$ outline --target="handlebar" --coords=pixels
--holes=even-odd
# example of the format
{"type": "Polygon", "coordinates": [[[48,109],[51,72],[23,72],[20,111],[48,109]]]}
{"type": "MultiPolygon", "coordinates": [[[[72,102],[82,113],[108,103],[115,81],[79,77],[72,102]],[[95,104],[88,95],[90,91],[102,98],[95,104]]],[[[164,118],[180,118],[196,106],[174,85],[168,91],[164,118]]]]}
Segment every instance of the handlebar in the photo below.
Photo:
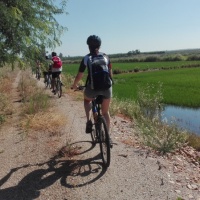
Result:
{"type": "MultiPolygon", "coordinates": [[[[79,86],[75,89],[73,90],[75,91],[83,91],[85,87],[86,86],[79,86]]],[[[73,89],[72,86],[71,89],[73,89]]]]}
{"type": "Polygon", "coordinates": [[[85,86],[78,86],[78,90],[84,90],[85,86]]]}

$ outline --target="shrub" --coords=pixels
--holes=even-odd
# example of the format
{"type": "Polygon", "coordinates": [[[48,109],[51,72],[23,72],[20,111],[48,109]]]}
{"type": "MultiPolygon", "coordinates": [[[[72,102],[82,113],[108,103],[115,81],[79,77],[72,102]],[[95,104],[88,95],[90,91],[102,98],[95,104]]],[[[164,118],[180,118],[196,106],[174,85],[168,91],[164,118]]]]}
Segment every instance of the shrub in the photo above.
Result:
{"type": "Polygon", "coordinates": [[[145,62],[154,62],[159,61],[159,57],[157,56],[149,56],[145,58],[144,61],[145,62]]]}
{"type": "Polygon", "coordinates": [[[1,114],[0,115],[0,124],[2,124],[5,120],[5,116],[1,114]]]}
{"type": "Polygon", "coordinates": [[[163,108],[161,103],[163,99],[162,90],[162,84],[158,82],[158,86],[147,84],[146,86],[139,88],[138,89],[138,93],[137,97],[138,103],[140,107],[142,114],[146,117],[150,119],[156,118],[159,117],[160,114],[163,108]]]}
{"type": "Polygon", "coordinates": [[[123,71],[119,69],[114,69],[113,72],[113,74],[119,74],[123,73],[123,71]]]}
{"type": "Polygon", "coordinates": [[[200,60],[200,56],[198,55],[190,55],[192,56],[188,56],[187,60],[190,61],[200,60]]]}
{"type": "MultiPolygon", "coordinates": [[[[64,76],[62,76],[62,82],[63,82],[65,87],[69,89],[70,89],[74,81],[74,76],[73,76],[69,74],[64,74],[64,76]]],[[[83,86],[84,85],[85,85],[84,81],[82,80],[78,83],[83,86]]]]}
{"type": "Polygon", "coordinates": [[[30,100],[31,96],[33,96],[36,92],[37,88],[37,84],[36,80],[32,79],[32,77],[30,75],[29,71],[22,71],[21,73],[21,77],[18,85],[18,89],[20,93],[21,99],[24,102],[26,102],[30,100]]]}
{"type": "Polygon", "coordinates": [[[139,106],[137,105],[135,101],[128,99],[123,100],[119,100],[119,99],[115,97],[114,99],[113,97],[110,108],[110,113],[112,116],[117,114],[118,113],[124,114],[125,115],[132,119],[135,118],[137,118],[140,112],[139,106]]]}
{"type": "Polygon", "coordinates": [[[18,88],[20,93],[20,95],[22,98],[22,102],[24,103],[24,107],[23,112],[26,114],[34,114],[38,112],[43,111],[49,107],[50,106],[50,102],[47,94],[45,94],[43,89],[37,87],[37,81],[31,77],[30,71],[26,70],[28,71],[22,71],[21,74],[21,78],[19,82],[18,88]]]}
{"type": "Polygon", "coordinates": [[[134,70],[135,73],[139,72],[139,70],[140,69],[136,68],[134,70]]]}
{"type": "Polygon", "coordinates": [[[29,101],[26,105],[26,111],[27,109],[26,113],[29,114],[33,114],[43,110],[46,110],[49,106],[50,102],[49,101],[48,95],[44,93],[45,92],[41,90],[37,90],[37,93],[36,93],[30,97],[29,101]]]}
{"type": "Polygon", "coordinates": [[[189,134],[188,139],[187,137],[187,141],[188,145],[192,146],[194,148],[198,151],[200,151],[200,136],[199,136],[195,134],[189,134]]]}
{"type": "Polygon", "coordinates": [[[173,126],[172,124],[168,125],[155,118],[152,120],[146,119],[148,118],[143,118],[142,123],[140,123],[139,127],[141,128],[142,132],[142,136],[145,144],[160,152],[164,154],[165,153],[170,152],[174,150],[178,147],[185,142],[186,138],[186,134],[184,131],[180,131],[176,125],[174,124],[173,126]]]}
{"type": "Polygon", "coordinates": [[[172,124],[168,125],[164,122],[161,121],[162,102],[161,104],[161,102],[163,98],[162,93],[162,85],[160,82],[157,88],[153,85],[147,84],[145,88],[140,88],[138,94],[138,102],[140,106],[141,114],[140,118],[138,118],[139,120],[139,126],[142,130],[141,135],[144,141],[144,143],[153,148],[164,154],[165,153],[172,151],[178,147],[185,142],[186,138],[186,134],[185,132],[180,130],[175,123],[170,123],[172,124]]]}

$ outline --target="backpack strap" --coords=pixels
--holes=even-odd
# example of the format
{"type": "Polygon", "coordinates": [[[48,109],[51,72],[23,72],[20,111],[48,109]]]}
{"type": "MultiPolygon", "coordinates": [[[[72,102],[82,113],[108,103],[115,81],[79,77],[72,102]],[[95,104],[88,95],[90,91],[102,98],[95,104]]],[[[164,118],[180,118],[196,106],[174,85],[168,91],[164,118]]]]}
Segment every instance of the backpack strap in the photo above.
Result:
{"type": "MultiPolygon", "coordinates": [[[[91,89],[94,89],[93,83],[92,70],[93,70],[92,67],[92,56],[91,54],[88,58],[87,65],[88,63],[88,68],[90,76],[90,79],[91,89]]],[[[87,78],[87,84],[89,80],[89,74],[87,78]]]]}

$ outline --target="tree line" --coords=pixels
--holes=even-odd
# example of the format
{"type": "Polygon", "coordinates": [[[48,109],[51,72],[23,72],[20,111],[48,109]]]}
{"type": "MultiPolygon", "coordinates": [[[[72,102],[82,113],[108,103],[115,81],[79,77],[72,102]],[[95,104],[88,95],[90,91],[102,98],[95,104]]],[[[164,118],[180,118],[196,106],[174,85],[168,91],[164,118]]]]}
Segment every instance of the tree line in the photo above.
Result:
{"type": "Polygon", "coordinates": [[[63,14],[67,14],[66,9],[67,0],[61,0],[59,5],[55,4],[55,1],[49,0],[0,0],[0,53],[1,57],[0,62],[0,66],[2,66],[6,63],[13,65],[17,61],[22,66],[27,62],[31,63],[36,61],[34,60],[40,60],[45,59],[45,49],[48,48],[52,49],[61,44],[60,37],[63,32],[67,28],[59,24],[55,17],[57,15],[63,14]]]}

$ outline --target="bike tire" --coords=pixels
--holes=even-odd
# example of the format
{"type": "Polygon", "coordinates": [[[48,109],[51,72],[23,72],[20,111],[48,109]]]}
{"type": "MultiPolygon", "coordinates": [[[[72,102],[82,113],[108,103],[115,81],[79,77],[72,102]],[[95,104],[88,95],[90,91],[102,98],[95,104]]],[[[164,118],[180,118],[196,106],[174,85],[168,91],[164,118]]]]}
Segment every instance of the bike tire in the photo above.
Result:
{"type": "Polygon", "coordinates": [[[59,99],[62,95],[62,85],[60,81],[58,81],[57,84],[57,92],[59,99]]]}
{"type": "Polygon", "coordinates": [[[46,82],[45,83],[47,89],[48,87],[51,88],[51,80],[50,76],[47,76],[46,78],[46,82]]]}
{"type": "Polygon", "coordinates": [[[99,137],[100,146],[100,150],[103,163],[103,166],[107,168],[108,166],[109,168],[111,156],[110,147],[109,135],[108,130],[105,119],[105,118],[101,116],[98,118],[97,125],[97,129],[99,137]]]}
{"type": "Polygon", "coordinates": [[[48,85],[48,77],[46,76],[44,78],[45,82],[45,86],[47,89],[48,85]]]}
{"type": "Polygon", "coordinates": [[[51,80],[52,82],[50,75],[48,78],[48,87],[51,88],[51,80]]]}
{"type": "Polygon", "coordinates": [[[91,134],[92,144],[94,144],[94,146],[97,142],[96,128],[94,130],[93,128],[91,134]]]}

